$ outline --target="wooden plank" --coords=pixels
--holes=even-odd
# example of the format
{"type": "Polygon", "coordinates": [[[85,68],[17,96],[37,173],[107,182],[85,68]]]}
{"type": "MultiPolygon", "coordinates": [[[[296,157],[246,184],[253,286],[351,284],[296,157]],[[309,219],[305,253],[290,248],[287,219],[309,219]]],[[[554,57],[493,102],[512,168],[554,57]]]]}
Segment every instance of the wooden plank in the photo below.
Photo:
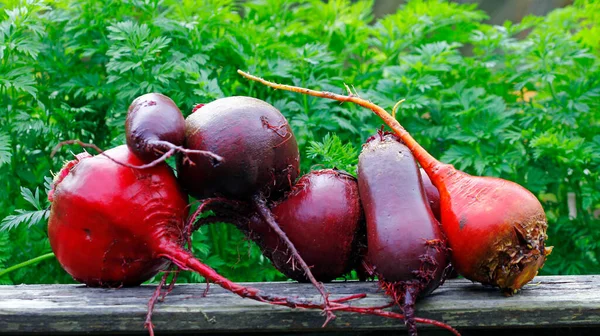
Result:
{"type": "MultiPolygon", "coordinates": [[[[481,286],[465,280],[450,280],[428,297],[417,303],[417,316],[444,321],[457,328],[550,328],[582,326],[600,328],[600,276],[552,276],[537,277],[518,294],[512,297],[503,297],[498,290],[481,286]]],[[[107,289],[87,288],[77,285],[22,285],[18,286],[0,286],[0,334],[24,332],[46,334],[51,332],[66,333],[91,332],[106,333],[129,332],[144,332],[143,326],[148,300],[155,287],[149,286],[121,289],[107,289]]],[[[274,306],[238,297],[212,284],[208,297],[202,297],[205,285],[177,285],[164,303],[157,304],[153,321],[159,332],[190,332],[194,331],[227,333],[256,331],[287,332],[303,332],[318,331],[345,332],[399,330],[404,328],[401,321],[347,313],[337,313],[337,319],[321,330],[324,318],[319,311],[274,306]]],[[[368,293],[367,297],[353,303],[360,306],[378,306],[389,302],[374,282],[340,282],[325,285],[334,298],[356,293],[368,293]]],[[[303,297],[319,301],[318,293],[310,284],[284,283],[257,283],[249,284],[270,293],[303,297]]]]}

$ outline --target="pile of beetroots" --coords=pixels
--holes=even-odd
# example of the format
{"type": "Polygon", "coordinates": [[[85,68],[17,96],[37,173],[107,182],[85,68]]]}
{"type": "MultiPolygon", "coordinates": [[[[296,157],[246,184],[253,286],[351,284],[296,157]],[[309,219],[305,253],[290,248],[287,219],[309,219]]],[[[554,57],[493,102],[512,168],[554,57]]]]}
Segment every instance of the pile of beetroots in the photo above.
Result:
{"type": "MultiPolygon", "coordinates": [[[[438,161],[430,155],[383,109],[352,94],[345,96],[272,83],[239,71],[243,76],[273,87],[361,105],[375,111],[394,133],[379,131],[366,140],[358,160],[357,178],[336,168],[317,170],[300,177],[300,159],[298,145],[286,118],[272,105],[251,97],[235,96],[197,105],[186,120],[174,101],[162,94],[152,93],[137,97],[129,108],[125,126],[127,143],[92,156],[84,152],[65,165],[56,176],[49,197],[52,203],[48,229],[51,246],[63,268],[76,280],[92,287],[137,286],[163,270],[190,270],[242,297],[293,308],[320,309],[326,313],[326,323],[339,311],[369,314],[404,320],[411,335],[416,335],[416,323],[428,323],[459,333],[442,322],[415,317],[414,307],[416,299],[427,295],[441,285],[453,267],[467,279],[498,287],[505,293],[513,294],[536,275],[552,248],[545,247],[547,225],[543,209],[534,195],[515,183],[495,178],[470,176],[438,161]],[[189,250],[191,233],[201,226],[224,221],[234,224],[261,248],[264,255],[285,275],[295,280],[313,283],[323,298],[317,302],[295,297],[281,296],[233,283],[197,259],[189,250]],[[340,299],[330,299],[323,283],[343,276],[355,269],[362,279],[377,277],[381,287],[391,298],[390,306],[399,305],[402,315],[378,307],[360,307],[347,302],[366,296],[360,293],[340,299]],[[191,214],[188,194],[197,199],[201,205],[191,214]],[[176,173],[164,161],[176,154],[176,173]],[[210,209],[215,216],[198,219],[199,214],[210,209]]],[[[146,325],[152,335],[151,313],[158,296],[169,293],[175,280],[166,288],[166,273],[150,301],[146,325]]]]}

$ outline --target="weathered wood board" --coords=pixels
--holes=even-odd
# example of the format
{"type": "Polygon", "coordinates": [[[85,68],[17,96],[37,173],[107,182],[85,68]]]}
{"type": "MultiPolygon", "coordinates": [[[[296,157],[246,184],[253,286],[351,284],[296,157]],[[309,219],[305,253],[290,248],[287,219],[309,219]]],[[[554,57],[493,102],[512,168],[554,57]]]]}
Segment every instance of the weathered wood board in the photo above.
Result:
{"type": "MultiPolygon", "coordinates": [[[[600,276],[554,276],[550,277],[537,277],[518,294],[512,297],[504,297],[497,290],[462,280],[449,280],[433,294],[417,303],[417,316],[443,321],[461,330],[476,328],[554,328],[575,327],[600,328],[600,276]]],[[[150,286],[119,289],[105,289],[87,288],[77,285],[23,285],[19,286],[0,286],[0,334],[15,333],[63,334],[88,332],[97,333],[145,333],[143,326],[148,300],[156,287],[150,286]]],[[[317,311],[274,306],[238,297],[212,284],[208,296],[202,297],[206,285],[177,285],[164,302],[157,304],[153,320],[157,332],[181,333],[188,332],[223,333],[276,332],[335,332],[350,333],[374,331],[397,331],[405,329],[401,321],[349,313],[336,313],[337,318],[323,329],[324,316],[317,311]]],[[[359,306],[379,306],[389,302],[374,282],[339,282],[325,285],[333,299],[355,293],[368,293],[367,297],[352,303],[359,306]]],[[[319,300],[317,292],[310,284],[284,283],[256,283],[248,284],[274,294],[297,296],[319,300]]],[[[420,326],[424,330],[433,330],[427,326],[420,326]]]]}

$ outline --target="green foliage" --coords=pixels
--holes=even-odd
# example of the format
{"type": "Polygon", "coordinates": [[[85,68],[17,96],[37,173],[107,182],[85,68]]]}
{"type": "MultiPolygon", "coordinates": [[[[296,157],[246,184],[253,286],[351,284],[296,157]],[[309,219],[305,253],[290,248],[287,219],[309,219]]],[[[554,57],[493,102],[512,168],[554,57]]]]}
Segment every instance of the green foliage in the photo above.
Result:
{"type": "Polygon", "coordinates": [[[5,134],[0,134],[0,167],[4,164],[10,163],[11,157],[12,156],[11,149],[11,139],[9,135],[5,134]]]}
{"type": "Polygon", "coordinates": [[[312,141],[307,149],[307,157],[317,164],[310,168],[315,169],[319,169],[323,167],[330,168],[336,168],[352,174],[356,177],[356,170],[357,158],[360,151],[349,142],[344,143],[336,134],[326,134],[322,142],[312,141]]]}
{"type": "MultiPolygon", "coordinates": [[[[160,0],[134,1],[87,0],[23,1],[0,1],[0,189],[3,193],[0,208],[0,269],[50,252],[46,231],[48,176],[81,149],[71,146],[50,159],[49,153],[60,140],[79,139],[106,148],[124,143],[124,123],[127,107],[137,95],[156,90],[172,97],[187,116],[194,104],[232,95],[251,95],[272,103],[287,116],[301,147],[302,170],[337,167],[354,174],[360,145],[382,125],[372,112],[355,106],[270,89],[240,78],[234,71],[239,68],[276,81],[341,93],[350,90],[388,109],[404,98],[396,116],[430,153],[470,173],[502,177],[521,183],[541,199],[549,220],[549,243],[557,246],[542,272],[549,274],[600,273],[599,253],[600,171],[600,1],[580,0],[545,17],[527,17],[521,22],[493,26],[483,23],[487,16],[473,6],[438,0],[411,0],[391,15],[375,20],[371,12],[373,1],[261,0],[238,2],[231,0],[190,1],[160,0]],[[574,195],[577,216],[569,216],[568,195],[574,195]]],[[[202,228],[193,235],[193,253],[233,280],[255,281],[284,279],[232,225],[220,224],[202,228]]],[[[50,283],[73,282],[55,261],[44,261],[35,267],[15,271],[0,279],[0,283],[50,283]]],[[[194,275],[186,273],[179,278],[182,282],[202,281],[194,275]]]]}
{"type": "Polygon", "coordinates": [[[4,218],[0,224],[0,230],[5,231],[18,227],[20,225],[26,225],[30,227],[33,225],[37,225],[47,219],[49,215],[49,210],[42,207],[39,193],[39,189],[36,188],[35,195],[29,189],[21,187],[21,193],[22,197],[36,209],[32,210],[17,209],[14,215],[10,215],[4,218]]]}

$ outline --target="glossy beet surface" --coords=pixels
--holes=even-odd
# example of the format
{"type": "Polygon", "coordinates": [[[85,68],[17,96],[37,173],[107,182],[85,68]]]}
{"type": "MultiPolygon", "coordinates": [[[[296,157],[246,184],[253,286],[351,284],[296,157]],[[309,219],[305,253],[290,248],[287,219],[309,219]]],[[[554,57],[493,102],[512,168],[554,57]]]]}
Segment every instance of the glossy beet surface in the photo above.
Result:
{"type": "Polygon", "coordinates": [[[126,130],[126,138],[127,144],[132,151],[145,162],[151,161],[157,158],[170,149],[159,141],[167,142],[177,146],[183,145],[185,136],[185,120],[181,112],[174,102],[168,97],[159,93],[150,93],[137,97],[129,107],[125,126],[126,130]]]}
{"type": "Polygon", "coordinates": [[[218,196],[241,199],[247,199],[262,191],[268,196],[274,197],[279,193],[290,189],[299,173],[299,154],[296,140],[284,116],[270,104],[255,98],[236,96],[216,100],[200,107],[186,119],[186,148],[211,151],[224,158],[224,162],[215,168],[206,158],[190,153],[190,157],[196,165],[190,165],[180,160],[178,164],[179,178],[183,187],[195,198],[204,198],[218,196]]]}
{"type": "MultiPolygon", "coordinates": [[[[92,157],[77,156],[81,159],[68,162],[58,176],[51,195],[52,204],[48,227],[50,244],[60,264],[76,280],[91,286],[113,287],[138,285],[169,265],[167,260],[159,257],[154,251],[159,242],[166,241],[181,243],[184,222],[187,214],[187,197],[179,188],[172,170],[165,164],[142,170],[128,168],[115,163],[102,155],[92,157]]],[[[137,166],[142,162],[124,145],[104,152],[117,160],[137,166]]]]}
{"type": "Polygon", "coordinates": [[[420,284],[418,294],[425,295],[437,287],[441,281],[444,269],[448,263],[443,236],[438,223],[429,206],[422,184],[421,176],[412,153],[392,135],[380,135],[373,136],[365,145],[359,157],[358,174],[360,196],[365,214],[367,226],[368,259],[375,268],[375,272],[387,282],[412,282],[420,284]]]}
{"type": "MultiPolygon", "coordinates": [[[[281,227],[297,249],[301,256],[311,268],[314,277],[320,281],[329,281],[348,273],[358,260],[357,254],[362,222],[362,213],[358,193],[358,186],[355,178],[348,174],[337,170],[326,169],[312,172],[300,178],[285,198],[277,202],[271,209],[281,227]]],[[[262,221],[259,216],[252,216],[249,227],[249,236],[260,245],[264,254],[272,261],[274,266],[287,276],[295,280],[304,282],[308,281],[303,271],[295,266],[285,246],[267,224],[262,221]]]]}
{"type": "MultiPolygon", "coordinates": [[[[347,273],[358,259],[357,254],[359,234],[362,218],[362,212],[358,195],[358,184],[353,176],[337,170],[327,169],[312,172],[303,176],[283,200],[278,201],[271,209],[280,226],[290,239],[302,257],[311,268],[313,274],[318,281],[330,281],[347,273]]],[[[277,235],[256,215],[250,221],[250,235],[261,247],[264,253],[282,273],[295,280],[307,282],[304,272],[293,265],[289,254],[277,235]]]]}
{"type": "Polygon", "coordinates": [[[440,189],[443,226],[452,250],[452,263],[459,273],[469,279],[491,285],[499,286],[506,294],[512,294],[537,275],[551,249],[545,246],[547,223],[544,211],[536,196],[516,183],[492,177],[476,177],[457,171],[450,171],[443,178],[447,189],[440,189]],[[477,195],[477,197],[466,197],[466,195],[477,195]],[[508,213],[505,209],[512,209],[508,213]]]}

